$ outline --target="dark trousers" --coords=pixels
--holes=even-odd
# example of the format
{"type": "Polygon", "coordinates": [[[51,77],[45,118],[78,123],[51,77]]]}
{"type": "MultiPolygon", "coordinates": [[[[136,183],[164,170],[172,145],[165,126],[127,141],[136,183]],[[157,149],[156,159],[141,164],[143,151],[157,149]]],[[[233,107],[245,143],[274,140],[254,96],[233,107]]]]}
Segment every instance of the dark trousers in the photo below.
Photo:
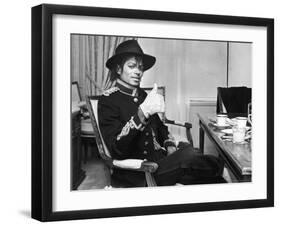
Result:
{"type": "Polygon", "coordinates": [[[177,183],[186,184],[197,184],[222,183],[226,181],[221,176],[223,171],[224,165],[222,160],[214,156],[210,155],[202,155],[204,154],[194,152],[193,148],[190,144],[182,143],[178,146],[178,150],[172,154],[161,159],[157,161],[158,168],[154,175],[157,185],[162,186],[173,185],[177,183]]]}

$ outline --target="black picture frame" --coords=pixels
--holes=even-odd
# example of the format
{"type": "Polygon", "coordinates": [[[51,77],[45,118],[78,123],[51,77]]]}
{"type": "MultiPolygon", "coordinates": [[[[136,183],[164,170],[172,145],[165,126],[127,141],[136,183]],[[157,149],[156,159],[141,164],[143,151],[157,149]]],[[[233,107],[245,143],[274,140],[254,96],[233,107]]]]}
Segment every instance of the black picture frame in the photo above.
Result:
{"type": "Polygon", "coordinates": [[[106,8],[42,4],[32,8],[32,218],[42,221],[48,221],[97,218],[129,216],[142,215],[175,213],[200,211],[221,210],[264,207],[269,207],[274,206],[274,20],[269,18],[259,18],[231,16],[196,14],[169,12],[136,10],[128,9],[106,8]],[[52,192],[52,187],[53,183],[52,176],[52,124],[53,120],[52,116],[53,104],[52,100],[53,96],[52,59],[53,52],[52,51],[52,19],[54,14],[120,18],[171,21],[234,25],[258,26],[267,28],[267,151],[267,195],[266,199],[235,201],[200,203],[175,204],[156,206],[152,206],[87,210],[76,210],[57,212],[52,210],[53,197],[52,192]]]}

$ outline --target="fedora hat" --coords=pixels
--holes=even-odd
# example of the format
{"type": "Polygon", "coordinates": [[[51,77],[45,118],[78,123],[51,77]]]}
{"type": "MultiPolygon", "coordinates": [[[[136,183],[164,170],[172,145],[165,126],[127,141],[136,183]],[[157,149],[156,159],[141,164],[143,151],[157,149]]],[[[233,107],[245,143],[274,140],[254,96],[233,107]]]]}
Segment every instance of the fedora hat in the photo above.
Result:
{"type": "Polygon", "coordinates": [[[120,63],[122,58],[128,55],[134,55],[142,57],[143,63],[144,72],[145,71],[149,69],[155,64],[156,58],[153,56],[143,53],[143,51],[136,40],[127,40],[118,45],[113,56],[107,60],[106,65],[107,68],[111,70],[116,66],[116,64],[120,63]]]}

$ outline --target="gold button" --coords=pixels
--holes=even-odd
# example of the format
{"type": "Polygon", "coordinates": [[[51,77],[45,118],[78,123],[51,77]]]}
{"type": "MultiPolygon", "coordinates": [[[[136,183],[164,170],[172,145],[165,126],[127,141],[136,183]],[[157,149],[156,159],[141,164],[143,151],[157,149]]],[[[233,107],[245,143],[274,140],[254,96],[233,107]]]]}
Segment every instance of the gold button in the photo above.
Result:
{"type": "Polygon", "coordinates": [[[144,145],[145,143],[145,146],[147,146],[149,142],[147,141],[145,141],[144,145]]]}
{"type": "Polygon", "coordinates": [[[149,136],[149,132],[145,132],[147,133],[144,135],[149,136]]]}
{"type": "Polygon", "coordinates": [[[143,152],[146,156],[147,155],[147,151],[146,150],[143,152]]]}
{"type": "Polygon", "coordinates": [[[138,98],[134,98],[133,100],[134,102],[138,102],[138,98]]]}

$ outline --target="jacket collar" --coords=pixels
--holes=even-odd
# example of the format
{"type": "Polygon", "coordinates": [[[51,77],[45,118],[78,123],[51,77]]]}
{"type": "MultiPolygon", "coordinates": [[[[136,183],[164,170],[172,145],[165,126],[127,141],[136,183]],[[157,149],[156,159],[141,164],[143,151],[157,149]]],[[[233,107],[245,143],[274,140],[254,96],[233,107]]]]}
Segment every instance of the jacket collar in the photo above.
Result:
{"type": "Polygon", "coordinates": [[[131,86],[120,79],[119,78],[116,80],[116,84],[115,86],[119,88],[120,92],[121,92],[127,95],[134,96],[138,96],[138,88],[131,86]]]}

